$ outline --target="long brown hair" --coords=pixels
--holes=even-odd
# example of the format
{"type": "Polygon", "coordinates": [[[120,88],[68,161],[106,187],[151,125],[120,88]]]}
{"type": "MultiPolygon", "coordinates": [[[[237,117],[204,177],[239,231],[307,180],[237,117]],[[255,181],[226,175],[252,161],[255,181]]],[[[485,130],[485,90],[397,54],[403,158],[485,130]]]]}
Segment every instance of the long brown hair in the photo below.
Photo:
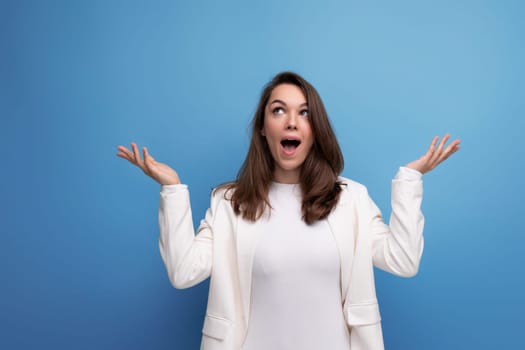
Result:
{"type": "Polygon", "coordinates": [[[283,72],[276,75],[263,89],[252,123],[251,141],[246,158],[238,173],[236,181],[219,186],[234,191],[228,197],[232,203],[235,213],[250,221],[255,221],[260,218],[266,209],[271,207],[268,198],[269,187],[272,180],[275,165],[266,140],[261,133],[264,125],[265,109],[274,88],[281,84],[292,84],[300,88],[306,97],[309,111],[309,120],[314,138],[314,143],[302,166],[299,181],[302,193],[302,209],[303,219],[307,224],[311,224],[328,216],[337,203],[341,192],[341,184],[337,179],[344,166],[343,157],[322,101],[315,88],[299,75],[292,72],[283,72]]]}

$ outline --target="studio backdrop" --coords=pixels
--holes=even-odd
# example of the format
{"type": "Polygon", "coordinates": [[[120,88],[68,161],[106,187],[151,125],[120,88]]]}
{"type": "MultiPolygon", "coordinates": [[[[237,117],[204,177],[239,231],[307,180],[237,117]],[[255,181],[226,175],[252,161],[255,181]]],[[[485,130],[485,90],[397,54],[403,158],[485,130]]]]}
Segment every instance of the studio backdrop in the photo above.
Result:
{"type": "Polygon", "coordinates": [[[247,151],[250,125],[262,87],[278,72],[289,69],[302,75],[317,88],[326,106],[346,159],[343,175],[365,184],[387,220],[390,214],[390,185],[397,168],[423,155],[434,136],[448,133],[462,141],[460,151],[424,178],[425,249],[418,275],[410,280],[375,271],[386,349],[515,349],[521,347],[525,318],[523,258],[524,164],[521,138],[524,129],[525,95],[525,4],[520,1],[415,1],[6,1],[0,2],[0,66],[1,226],[0,349],[198,349],[207,298],[208,281],[187,290],[175,290],[170,284],[159,254],[157,214],[160,187],[135,167],[116,155],[116,146],[134,142],[149,149],[153,157],[174,167],[190,190],[195,227],[206,211],[212,187],[235,178],[247,151]]]}

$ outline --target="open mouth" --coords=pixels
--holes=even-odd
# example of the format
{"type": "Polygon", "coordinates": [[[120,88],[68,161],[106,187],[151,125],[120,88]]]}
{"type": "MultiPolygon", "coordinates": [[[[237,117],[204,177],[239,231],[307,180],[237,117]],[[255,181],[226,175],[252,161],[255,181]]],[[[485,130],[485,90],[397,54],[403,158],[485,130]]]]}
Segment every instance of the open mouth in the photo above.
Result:
{"type": "Polygon", "coordinates": [[[301,142],[299,140],[293,139],[284,139],[280,141],[282,146],[286,152],[292,152],[299,146],[301,142]]]}

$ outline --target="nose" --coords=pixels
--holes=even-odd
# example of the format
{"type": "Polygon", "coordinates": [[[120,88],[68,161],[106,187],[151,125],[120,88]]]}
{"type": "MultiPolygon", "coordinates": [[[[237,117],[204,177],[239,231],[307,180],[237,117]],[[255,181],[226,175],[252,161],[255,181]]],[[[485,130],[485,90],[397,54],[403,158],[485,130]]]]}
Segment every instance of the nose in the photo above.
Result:
{"type": "Polygon", "coordinates": [[[287,120],[286,129],[289,130],[296,130],[297,128],[297,118],[294,113],[291,113],[288,118],[287,120]]]}

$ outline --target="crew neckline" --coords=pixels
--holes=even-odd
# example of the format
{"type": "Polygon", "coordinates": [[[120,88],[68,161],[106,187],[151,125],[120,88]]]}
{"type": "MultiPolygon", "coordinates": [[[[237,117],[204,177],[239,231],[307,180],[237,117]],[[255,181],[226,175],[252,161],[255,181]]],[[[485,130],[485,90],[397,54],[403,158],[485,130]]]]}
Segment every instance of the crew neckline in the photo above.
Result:
{"type": "Polygon", "coordinates": [[[297,186],[300,184],[298,183],[283,183],[275,181],[272,180],[271,183],[272,185],[283,186],[297,186]]]}
{"type": "Polygon", "coordinates": [[[296,196],[300,197],[301,195],[300,184],[298,183],[286,184],[288,183],[281,183],[273,181],[271,181],[270,186],[270,191],[273,193],[290,193],[296,196]]]}

